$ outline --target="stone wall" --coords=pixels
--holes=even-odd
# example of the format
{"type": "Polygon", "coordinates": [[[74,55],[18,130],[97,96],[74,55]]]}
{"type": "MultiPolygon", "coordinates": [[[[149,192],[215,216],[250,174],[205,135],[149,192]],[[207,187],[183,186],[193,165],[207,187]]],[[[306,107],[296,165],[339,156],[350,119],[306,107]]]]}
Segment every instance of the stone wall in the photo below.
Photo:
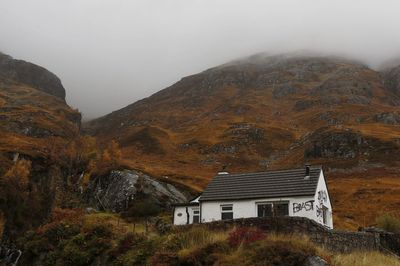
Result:
{"type": "Polygon", "coordinates": [[[221,221],[217,221],[200,225],[205,226],[210,230],[227,229],[233,226],[257,227],[267,232],[275,232],[289,234],[305,234],[309,236],[311,240],[329,250],[338,252],[369,251],[373,250],[393,253],[400,256],[400,234],[396,234],[385,232],[353,232],[330,230],[315,221],[302,217],[277,217],[273,218],[249,218],[221,221]]]}

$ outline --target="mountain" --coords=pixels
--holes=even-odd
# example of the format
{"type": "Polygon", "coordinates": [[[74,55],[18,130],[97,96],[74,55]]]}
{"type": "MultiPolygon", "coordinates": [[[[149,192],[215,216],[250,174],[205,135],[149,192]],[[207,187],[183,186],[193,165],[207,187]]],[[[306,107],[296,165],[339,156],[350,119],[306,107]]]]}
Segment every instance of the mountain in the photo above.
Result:
{"type": "Polygon", "coordinates": [[[22,60],[18,60],[14,59],[10,56],[0,53],[0,78],[3,79],[12,80],[19,83],[44,92],[51,95],[55,96],[65,101],[65,90],[61,83],[60,79],[55,75],[42,67],[22,60]]]}
{"type": "Polygon", "coordinates": [[[16,155],[24,157],[33,160],[46,159],[46,148],[49,148],[50,143],[62,142],[71,138],[75,137],[79,130],[81,117],[80,113],[67,105],[65,101],[65,91],[58,77],[41,67],[24,61],[13,59],[9,56],[0,53],[0,157],[0,175],[4,173],[9,166],[16,155]]]}
{"type": "Polygon", "coordinates": [[[63,152],[68,143],[74,140],[79,133],[81,117],[80,113],[67,105],[65,101],[65,91],[58,77],[42,67],[23,61],[14,59],[4,54],[0,54],[0,235],[5,221],[3,239],[5,241],[10,239],[33,226],[37,226],[47,218],[51,211],[58,193],[57,188],[65,178],[66,174],[63,168],[65,163],[62,159],[63,152]]]}
{"type": "Polygon", "coordinates": [[[269,56],[264,54],[260,54],[238,60],[186,77],[169,87],[149,97],[84,125],[86,131],[105,142],[116,139],[123,148],[124,164],[158,176],[165,176],[173,180],[201,190],[216,172],[224,169],[230,172],[258,171],[302,166],[305,162],[315,164],[323,164],[328,174],[338,221],[345,227],[355,227],[366,222],[372,223],[376,213],[370,210],[390,211],[397,210],[400,203],[400,182],[398,178],[400,153],[400,74],[399,67],[380,73],[359,62],[337,57],[290,55],[269,56]],[[361,206],[369,206],[368,210],[360,210],[361,206]]]}

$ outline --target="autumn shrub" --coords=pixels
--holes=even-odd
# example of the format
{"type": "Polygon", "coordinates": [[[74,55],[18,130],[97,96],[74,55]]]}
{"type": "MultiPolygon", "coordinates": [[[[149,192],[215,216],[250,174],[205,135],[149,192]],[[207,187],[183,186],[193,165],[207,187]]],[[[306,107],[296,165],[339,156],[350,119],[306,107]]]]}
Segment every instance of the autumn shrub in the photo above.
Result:
{"type": "Polygon", "coordinates": [[[248,244],[262,239],[265,238],[265,233],[261,230],[257,228],[241,227],[239,227],[229,233],[228,240],[229,243],[232,247],[237,246],[241,244],[248,244]]]}
{"type": "Polygon", "coordinates": [[[400,233],[400,219],[396,217],[389,214],[383,214],[376,219],[377,227],[378,227],[385,230],[389,232],[398,233],[400,233]]]}
{"type": "Polygon", "coordinates": [[[230,247],[226,241],[216,241],[218,242],[209,243],[204,245],[200,245],[194,249],[189,252],[181,253],[179,257],[180,263],[182,265],[213,265],[218,264],[217,261],[228,253],[230,252],[230,247]]]}
{"type": "Polygon", "coordinates": [[[168,252],[162,251],[160,252],[156,252],[151,258],[151,265],[164,266],[176,265],[180,265],[179,258],[176,252],[168,252]]]}
{"type": "Polygon", "coordinates": [[[111,252],[112,256],[116,257],[127,252],[135,246],[146,240],[146,238],[143,234],[129,233],[119,240],[117,246],[111,252]]]}
{"type": "Polygon", "coordinates": [[[76,225],[80,227],[82,225],[84,216],[84,211],[81,209],[67,209],[55,208],[52,212],[49,222],[39,227],[37,230],[38,233],[42,233],[46,232],[49,228],[56,226],[60,224],[68,225],[76,225]]]}
{"type": "Polygon", "coordinates": [[[119,256],[115,259],[115,264],[120,265],[146,265],[147,261],[149,261],[152,256],[160,249],[159,244],[157,240],[155,239],[146,239],[137,243],[125,253],[119,256]]]}
{"type": "Polygon", "coordinates": [[[51,221],[34,231],[30,231],[22,237],[18,239],[18,245],[21,249],[24,255],[21,259],[21,265],[29,265],[33,261],[40,265],[89,265],[94,262],[97,258],[112,249],[113,233],[108,224],[98,223],[84,224],[82,214],[79,210],[66,210],[56,209],[52,216],[51,221]]]}
{"type": "Polygon", "coordinates": [[[247,248],[244,255],[246,256],[249,265],[261,265],[270,266],[281,265],[290,266],[305,265],[308,258],[316,254],[316,250],[308,245],[301,246],[295,245],[289,241],[273,241],[265,240],[258,242],[254,243],[247,248]]]}
{"type": "Polygon", "coordinates": [[[40,235],[45,238],[46,238],[48,242],[55,245],[61,241],[65,239],[67,239],[73,236],[74,236],[80,232],[80,229],[78,225],[74,225],[62,223],[58,223],[58,224],[55,223],[50,226],[46,227],[47,229],[40,235]]]}
{"type": "Polygon", "coordinates": [[[149,218],[158,215],[161,211],[161,207],[156,203],[154,199],[150,198],[145,198],[136,201],[132,203],[128,210],[122,213],[121,214],[122,217],[128,220],[135,222],[142,220],[144,223],[146,233],[148,232],[148,228],[149,218]]]}
{"type": "Polygon", "coordinates": [[[97,224],[92,224],[83,228],[83,231],[87,237],[96,237],[111,238],[113,233],[110,225],[106,224],[99,223],[97,224]]]}
{"type": "Polygon", "coordinates": [[[223,231],[211,231],[206,228],[202,227],[194,227],[187,230],[181,232],[177,232],[168,236],[166,240],[165,247],[169,250],[175,250],[173,251],[188,249],[192,249],[193,247],[197,247],[202,246],[220,241],[226,240],[227,236],[227,232],[223,231]]]}

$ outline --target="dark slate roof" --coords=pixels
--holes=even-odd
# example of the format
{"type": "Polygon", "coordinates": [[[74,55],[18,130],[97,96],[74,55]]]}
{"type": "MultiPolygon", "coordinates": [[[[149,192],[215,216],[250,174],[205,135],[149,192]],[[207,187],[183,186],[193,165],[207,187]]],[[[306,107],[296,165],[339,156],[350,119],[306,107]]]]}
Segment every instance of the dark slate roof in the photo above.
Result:
{"type": "Polygon", "coordinates": [[[199,206],[199,202],[189,202],[185,203],[175,203],[171,205],[174,207],[184,207],[189,206],[187,207],[192,206],[199,206]]]}
{"type": "Polygon", "coordinates": [[[310,178],[305,180],[305,168],[254,173],[232,174],[220,174],[214,177],[208,185],[201,196],[199,201],[230,200],[245,199],[268,198],[282,197],[305,196],[315,195],[319,176],[322,169],[320,166],[310,168],[310,178]]]}

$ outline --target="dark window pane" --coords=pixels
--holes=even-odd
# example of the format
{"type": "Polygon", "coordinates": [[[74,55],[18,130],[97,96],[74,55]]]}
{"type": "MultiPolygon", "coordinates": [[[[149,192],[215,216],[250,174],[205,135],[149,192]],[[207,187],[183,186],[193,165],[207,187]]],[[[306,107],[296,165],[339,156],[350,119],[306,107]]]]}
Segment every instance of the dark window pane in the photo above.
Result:
{"type": "Polygon", "coordinates": [[[232,209],[232,206],[221,206],[221,210],[224,211],[232,211],[233,207],[232,209]]]}
{"type": "Polygon", "coordinates": [[[274,212],[275,216],[285,216],[289,215],[288,203],[274,203],[274,212]]]}
{"type": "Polygon", "coordinates": [[[258,217],[271,217],[272,215],[272,205],[270,204],[258,204],[257,208],[258,210],[258,217]]]}
{"type": "Polygon", "coordinates": [[[199,223],[199,215],[194,215],[193,218],[193,223],[199,223]]]}
{"type": "Polygon", "coordinates": [[[229,220],[233,219],[233,212],[222,212],[221,215],[221,219],[224,220],[229,220]]]}
{"type": "Polygon", "coordinates": [[[323,218],[323,223],[326,224],[327,224],[327,210],[324,206],[323,209],[323,216],[322,214],[323,218]]]}

